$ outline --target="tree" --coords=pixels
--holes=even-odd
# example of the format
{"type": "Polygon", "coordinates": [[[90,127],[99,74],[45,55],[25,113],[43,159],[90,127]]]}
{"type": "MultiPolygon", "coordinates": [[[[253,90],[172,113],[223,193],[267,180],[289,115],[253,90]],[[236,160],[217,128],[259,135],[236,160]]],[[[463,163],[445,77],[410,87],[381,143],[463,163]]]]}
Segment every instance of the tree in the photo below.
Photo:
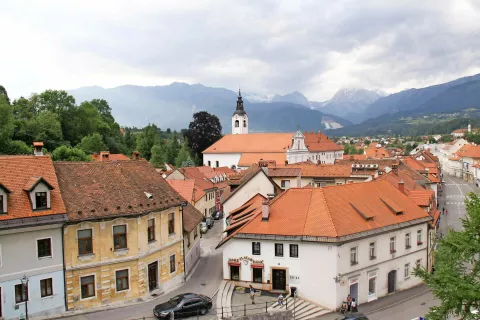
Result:
{"type": "Polygon", "coordinates": [[[183,163],[189,159],[189,157],[191,161],[190,154],[190,153],[186,144],[184,144],[179,151],[174,163],[176,167],[182,167],[183,163]]]}
{"type": "MultiPolygon", "coordinates": [[[[12,138],[14,131],[15,127],[14,123],[13,110],[12,106],[6,102],[6,98],[0,94],[0,145],[5,144],[12,138]]],[[[0,152],[2,151],[0,148],[0,152]]]]}
{"type": "Polygon", "coordinates": [[[4,99],[7,104],[10,104],[10,100],[8,96],[7,92],[4,86],[0,85],[0,96],[3,96],[4,99]]]}
{"type": "Polygon", "coordinates": [[[222,127],[219,120],[217,116],[209,114],[208,112],[203,111],[193,114],[193,121],[190,122],[188,131],[186,135],[189,147],[195,155],[201,159],[202,155],[202,152],[222,137],[221,133],[222,127]]]}
{"type": "Polygon", "coordinates": [[[369,144],[370,146],[371,141],[367,139],[365,139],[364,142],[364,144],[368,146],[369,144]]]}
{"type": "Polygon", "coordinates": [[[24,123],[23,134],[26,136],[22,139],[30,145],[34,141],[42,141],[47,149],[53,149],[53,147],[62,143],[63,138],[60,120],[59,115],[50,111],[41,111],[37,116],[32,118],[24,123]]]}
{"type": "Polygon", "coordinates": [[[454,140],[453,136],[451,135],[443,135],[440,140],[445,143],[448,142],[450,142],[454,140]]]}
{"type": "Polygon", "coordinates": [[[91,158],[82,150],[78,148],[72,148],[64,145],[55,149],[52,153],[52,160],[57,161],[91,161],[91,158]]]}
{"type": "Polygon", "coordinates": [[[103,137],[98,133],[93,133],[93,134],[82,138],[81,142],[76,147],[82,150],[86,153],[89,154],[98,153],[101,151],[105,151],[106,147],[103,141],[103,137]]]}
{"type": "Polygon", "coordinates": [[[166,162],[171,164],[175,163],[175,161],[178,155],[179,151],[181,147],[178,141],[178,137],[175,131],[172,135],[171,139],[167,145],[166,154],[166,162]]]}
{"type": "Polygon", "coordinates": [[[150,161],[152,165],[156,168],[163,168],[164,166],[166,157],[165,156],[165,147],[163,147],[159,145],[154,145],[151,150],[151,157],[150,161]]]}
{"type": "Polygon", "coordinates": [[[15,155],[31,155],[32,153],[32,147],[28,146],[25,142],[17,140],[11,140],[13,141],[8,141],[5,151],[6,154],[15,155]]]}
{"type": "Polygon", "coordinates": [[[470,193],[465,201],[466,207],[466,217],[462,221],[463,231],[457,231],[451,230],[444,238],[440,239],[438,249],[435,254],[435,273],[430,273],[422,268],[416,268],[413,273],[422,279],[427,284],[434,294],[441,302],[440,306],[431,307],[429,312],[426,316],[427,319],[434,320],[442,320],[446,319],[450,316],[460,317],[466,320],[471,319],[478,319],[478,315],[471,314],[472,309],[480,309],[480,197],[474,193],[470,193]]]}
{"type": "Polygon", "coordinates": [[[194,162],[191,158],[192,157],[188,156],[187,160],[182,163],[181,167],[195,167],[195,163],[194,162]]]}
{"type": "Polygon", "coordinates": [[[137,150],[140,152],[141,156],[150,161],[152,147],[155,145],[160,145],[164,142],[160,138],[160,129],[154,124],[148,124],[138,136],[137,143],[137,150]]]}

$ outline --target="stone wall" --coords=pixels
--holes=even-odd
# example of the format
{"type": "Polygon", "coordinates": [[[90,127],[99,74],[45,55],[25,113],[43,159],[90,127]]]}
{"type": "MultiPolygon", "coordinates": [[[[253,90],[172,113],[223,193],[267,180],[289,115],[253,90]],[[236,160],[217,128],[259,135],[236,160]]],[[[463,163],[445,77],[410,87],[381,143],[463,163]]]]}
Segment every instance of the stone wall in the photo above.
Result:
{"type": "Polygon", "coordinates": [[[280,311],[282,312],[262,313],[238,317],[233,317],[227,319],[229,320],[292,320],[293,318],[292,311],[280,311]]]}

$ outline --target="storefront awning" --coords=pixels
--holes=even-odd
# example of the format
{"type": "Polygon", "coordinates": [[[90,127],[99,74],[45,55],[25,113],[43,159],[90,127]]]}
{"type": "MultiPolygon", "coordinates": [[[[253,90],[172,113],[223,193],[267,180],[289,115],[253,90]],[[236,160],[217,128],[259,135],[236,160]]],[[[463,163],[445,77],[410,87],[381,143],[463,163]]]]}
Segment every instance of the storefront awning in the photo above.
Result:
{"type": "Polygon", "coordinates": [[[229,261],[228,264],[230,266],[240,266],[241,264],[240,262],[234,261],[229,261]]]}
{"type": "Polygon", "coordinates": [[[264,264],[256,263],[252,263],[251,266],[251,268],[259,268],[263,269],[264,268],[264,264]]]}

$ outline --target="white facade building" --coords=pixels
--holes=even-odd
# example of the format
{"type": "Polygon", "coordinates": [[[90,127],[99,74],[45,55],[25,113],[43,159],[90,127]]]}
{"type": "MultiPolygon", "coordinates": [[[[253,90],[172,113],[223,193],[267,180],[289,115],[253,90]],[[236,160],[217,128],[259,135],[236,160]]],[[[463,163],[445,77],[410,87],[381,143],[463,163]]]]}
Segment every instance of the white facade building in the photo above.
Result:
{"type": "MultiPolygon", "coordinates": [[[[411,274],[417,264],[427,269],[428,253],[428,223],[431,217],[403,193],[385,180],[365,183],[310,189],[291,188],[272,201],[264,201],[247,222],[236,229],[234,224],[227,231],[227,235],[218,246],[223,246],[223,277],[244,286],[251,285],[258,289],[279,292],[288,292],[292,286],[297,288],[300,297],[332,310],[338,309],[349,293],[360,305],[391,293],[419,285],[422,281],[411,274]],[[373,228],[371,220],[376,221],[373,228]]],[[[246,213],[234,211],[240,216],[246,213]]],[[[245,210],[252,210],[248,205],[245,210]]]]}

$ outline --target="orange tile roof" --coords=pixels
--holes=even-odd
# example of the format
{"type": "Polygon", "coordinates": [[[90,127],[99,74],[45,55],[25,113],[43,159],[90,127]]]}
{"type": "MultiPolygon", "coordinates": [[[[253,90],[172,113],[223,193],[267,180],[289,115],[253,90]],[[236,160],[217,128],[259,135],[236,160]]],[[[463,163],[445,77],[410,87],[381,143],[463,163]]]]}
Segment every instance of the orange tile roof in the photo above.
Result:
{"type": "Polygon", "coordinates": [[[407,192],[410,190],[426,190],[422,187],[418,183],[402,170],[398,170],[398,174],[396,174],[392,171],[388,173],[386,173],[378,177],[377,180],[381,181],[384,180],[389,182],[395,187],[397,187],[399,182],[402,181],[404,182],[404,187],[407,192]]]}
{"type": "Polygon", "coordinates": [[[294,134],[292,133],[251,133],[249,134],[235,134],[225,135],[211,146],[202,152],[204,153],[279,153],[285,153],[290,145],[294,134]]]}
{"type": "Polygon", "coordinates": [[[317,133],[310,132],[312,133],[304,132],[305,139],[305,143],[307,147],[310,152],[335,151],[342,151],[344,148],[328,138],[325,134],[320,131],[317,133]]]}
{"type": "Polygon", "coordinates": [[[297,168],[301,169],[301,176],[304,177],[349,177],[351,174],[352,168],[351,170],[351,165],[330,164],[310,165],[288,164],[285,168],[297,168]]]}
{"type": "Polygon", "coordinates": [[[474,147],[472,144],[464,144],[460,149],[459,148],[455,154],[459,159],[460,159],[463,154],[468,150],[474,147]]]}
{"type": "MultiPolygon", "coordinates": [[[[109,154],[109,158],[108,161],[126,161],[131,160],[129,157],[123,154],[109,154]]],[[[102,160],[101,154],[93,153],[95,154],[91,155],[92,160],[97,161],[104,161],[106,160],[102,160]]]]}
{"type": "Polygon", "coordinates": [[[367,158],[382,159],[391,157],[389,151],[382,147],[377,148],[375,147],[369,147],[365,149],[365,154],[367,158]]]}
{"type": "Polygon", "coordinates": [[[402,223],[431,217],[403,193],[386,181],[375,181],[355,184],[350,184],[320,188],[290,188],[270,203],[270,216],[268,222],[262,221],[261,214],[258,214],[239,230],[237,234],[254,234],[292,236],[306,236],[335,238],[373,230],[402,223]],[[397,214],[392,211],[402,212],[402,214],[397,214]]]}
{"type": "Polygon", "coordinates": [[[176,169],[181,173],[188,179],[194,179],[196,187],[204,191],[209,189],[213,189],[215,187],[213,182],[206,178],[202,172],[196,167],[184,167],[186,168],[182,168],[176,169]]]}
{"type": "Polygon", "coordinates": [[[185,208],[184,206],[182,217],[183,217],[182,223],[183,221],[183,227],[184,231],[189,232],[193,231],[194,228],[203,220],[204,216],[200,211],[195,208],[192,204],[188,203],[185,208]]]}
{"type": "Polygon", "coordinates": [[[407,192],[407,196],[419,206],[426,207],[433,203],[435,195],[434,191],[432,190],[428,190],[424,189],[422,190],[411,190],[407,192]]]}
{"type": "Polygon", "coordinates": [[[411,157],[406,157],[402,159],[402,162],[406,164],[408,166],[417,171],[425,171],[425,166],[419,161],[411,157]]]}
{"type": "Polygon", "coordinates": [[[343,160],[367,160],[367,158],[366,154],[358,154],[354,155],[348,154],[344,154],[343,156],[343,160]]]}
{"type": "Polygon", "coordinates": [[[268,176],[271,177],[298,177],[301,173],[301,169],[299,168],[295,168],[287,167],[285,168],[268,168],[268,176]]]}
{"type": "Polygon", "coordinates": [[[0,159],[0,184],[10,191],[8,195],[8,203],[7,214],[0,215],[0,221],[23,218],[62,214],[66,214],[66,208],[60,192],[57,178],[51,158],[48,156],[2,156],[0,159]],[[24,189],[29,189],[42,179],[53,188],[50,192],[51,198],[51,209],[45,210],[33,211],[30,202],[28,194],[24,189]]]}
{"type": "Polygon", "coordinates": [[[242,153],[239,161],[238,164],[239,167],[248,167],[255,163],[259,163],[261,161],[274,161],[278,164],[280,164],[285,163],[286,159],[286,152],[282,152],[280,153],[242,153]]]}
{"type": "Polygon", "coordinates": [[[377,164],[378,166],[378,170],[381,171],[385,170],[386,167],[391,167],[400,163],[401,162],[397,159],[377,159],[357,160],[351,160],[337,159],[336,161],[335,159],[335,164],[347,164],[351,166],[353,164],[377,164]]]}
{"type": "Polygon", "coordinates": [[[214,170],[215,172],[224,173],[228,175],[228,174],[232,174],[236,173],[236,171],[226,166],[222,167],[218,167],[214,168],[214,170]]]}
{"type": "Polygon", "coordinates": [[[467,129],[457,129],[452,132],[453,133],[463,133],[467,132],[467,129]]]}
{"type": "Polygon", "coordinates": [[[470,148],[463,153],[462,157],[473,158],[480,158],[480,144],[479,146],[475,146],[470,148]]]}
{"type": "Polygon", "coordinates": [[[191,203],[195,199],[193,198],[194,194],[195,180],[191,179],[187,179],[189,180],[166,180],[169,185],[174,189],[185,199],[189,202],[191,203]]]}

